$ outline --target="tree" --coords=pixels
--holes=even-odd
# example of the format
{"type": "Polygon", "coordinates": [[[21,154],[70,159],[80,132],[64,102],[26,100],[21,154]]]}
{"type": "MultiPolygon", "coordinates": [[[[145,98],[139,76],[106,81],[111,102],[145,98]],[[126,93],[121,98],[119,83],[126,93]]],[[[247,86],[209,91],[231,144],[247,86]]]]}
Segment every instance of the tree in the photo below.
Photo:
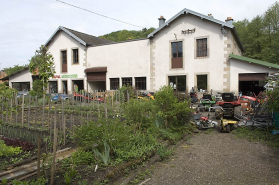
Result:
{"type": "MultiPolygon", "coordinates": [[[[43,83],[36,83],[33,82],[34,85],[39,86],[41,85],[41,89],[43,89],[43,93],[45,93],[45,90],[48,86],[48,82],[49,78],[54,76],[55,71],[53,67],[54,65],[54,59],[52,55],[48,52],[46,47],[42,45],[39,49],[40,50],[36,50],[35,54],[31,59],[29,65],[29,70],[33,75],[37,75],[39,76],[39,80],[43,83]]],[[[32,89],[37,93],[40,93],[40,88],[36,89],[32,89]]]]}
{"type": "Polygon", "coordinates": [[[10,75],[15,73],[20,70],[28,67],[28,64],[26,64],[21,66],[19,65],[14,65],[14,67],[5,68],[3,69],[7,75],[10,75]]]}

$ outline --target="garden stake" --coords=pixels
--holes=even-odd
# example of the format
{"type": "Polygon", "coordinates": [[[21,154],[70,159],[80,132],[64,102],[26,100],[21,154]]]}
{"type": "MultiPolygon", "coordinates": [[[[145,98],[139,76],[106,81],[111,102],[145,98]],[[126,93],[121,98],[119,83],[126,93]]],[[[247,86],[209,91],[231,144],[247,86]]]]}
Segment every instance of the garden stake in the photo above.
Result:
{"type": "Polygon", "coordinates": [[[4,120],[4,112],[3,114],[4,110],[3,112],[4,105],[2,101],[2,110],[1,108],[2,112],[2,123],[4,120]]]}
{"type": "Polygon", "coordinates": [[[37,108],[37,103],[38,103],[37,99],[37,95],[36,94],[35,101],[35,108],[36,106],[35,115],[35,127],[37,130],[37,110],[36,112],[37,108]]]}
{"type": "Polygon", "coordinates": [[[63,121],[63,126],[64,140],[64,147],[66,143],[66,141],[65,143],[66,139],[66,127],[65,129],[66,125],[65,123],[66,121],[65,115],[63,120],[64,122],[63,121]]]}
{"type": "Polygon", "coordinates": [[[41,178],[40,177],[40,157],[41,153],[40,155],[41,151],[41,137],[39,134],[38,139],[38,144],[37,159],[37,179],[41,178]]]}
{"type": "Polygon", "coordinates": [[[11,106],[11,110],[10,115],[11,113],[10,121],[11,125],[13,123],[12,120],[12,106],[13,108],[12,103],[12,99],[10,100],[11,106]]]}
{"type": "Polygon", "coordinates": [[[31,100],[31,95],[29,95],[29,102],[28,115],[28,129],[30,125],[30,114],[31,100]]]}
{"type": "Polygon", "coordinates": [[[44,117],[45,103],[45,94],[43,94],[43,111],[42,124],[42,128],[44,128],[44,117]]]}
{"type": "Polygon", "coordinates": [[[49,97],[48,104],[48,121],[47,126],[48,124],[48,129],[50,129],[50,99],[49,97]]]}
{"type": "Polygon", "coordinates": [[[24,95],[23,93],[22,106],[22,126],[23,128],[24,118],[24,95]]]}
{"type": "MultiPolygon", "coordinates": [[[[54,136],[53,151],[52,165],[51,176],[51,180],[50,184],[53,185],[54,181],[55,167],[56,150],[57,140],[57,133],[58,131],[56,127],[55,126],[54,132],[54,136]]],[[[55,117],[55,121],[54,125],[56,126],[56,119],[55,117]]]]}
{"type": "Polygon", "coordinates": [[[17,110],[18,106],[18,101],[17,96],[15,96],[15,100],[16,108],[16,124],[17,126],[18,116],[18,110],[17,112],[18,108],[17,110]]]}

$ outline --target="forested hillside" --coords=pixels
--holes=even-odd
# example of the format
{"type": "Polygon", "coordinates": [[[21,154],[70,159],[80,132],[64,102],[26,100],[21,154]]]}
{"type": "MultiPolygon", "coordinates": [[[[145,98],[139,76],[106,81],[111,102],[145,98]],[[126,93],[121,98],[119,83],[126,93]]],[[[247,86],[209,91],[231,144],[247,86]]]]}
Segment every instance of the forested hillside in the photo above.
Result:
{"type": "Polygon", "coordinates": [[[250,21],[246,19],[239,21],[235,22],[234,25],[239,35],[241,41],[246,51],[245,56],[273,63],[279,64],[279,3],[277,2],[269,7],[262,15],[257,16],[250,21]]]}
{"type": "Polygon", "coordinates": [[[147,35],[154,31],[156,29],[151,27],[152,28],[147,29],[145,28],[139,31],[132,30],[132,31],[124,30],[113,32],[99,37],[101,38],[112,41],[116,42],[125,41],[129,39],[134,39],[147,38],[147,35]]]}

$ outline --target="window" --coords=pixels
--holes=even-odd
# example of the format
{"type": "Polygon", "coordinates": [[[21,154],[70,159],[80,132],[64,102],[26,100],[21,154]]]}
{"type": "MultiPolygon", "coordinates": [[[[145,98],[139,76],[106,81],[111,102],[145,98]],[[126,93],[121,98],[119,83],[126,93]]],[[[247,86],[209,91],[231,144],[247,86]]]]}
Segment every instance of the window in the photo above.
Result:
{"type": "Polygon", "coordinates": [[[177,68],[183,68],[183,50],[182,41],[178,42],[173,42],[171,43],[172,53],[172,62],[171,67],[172,69],[177,68]]]}
{"type": "Polygon", "coordinates": [[[196,40],[197,44],[197,57],[204,57],[208,56],[207,42],[207,38],[202,38],[204,39],[198,39],[196,40]]]}
{"type": "Polygon", "coordinates": [[[135,86],[137,90],[146,90],[146,77],[135,77],[135,86]]]}
{"type": "Polygon", "coordinates": [[[110,78],[110,90],[117,90],[119,87],[119,78],[110,78]]]}
{"type": "Polygon", "coordinates": [[[122,78],[122,86],[132,86],[132,77],[128,77],[130,78],[122,78]]]}
{"type": "Polygon", "coordinates": [[[207,75],[197,75],[197,87],[199,91],[202,90],[208,91],[206,90],[208,89],[207,85],[208,87],[207,82],[207,75]]]}
{"type": "Polygon", "coordinates": [[[62,72],[67,72],[67,51],[65,50],[63,51],[61,51],[61,56],[62,68],[62,72]]]}
{"type": "Polygon", "coordinates": [[[78,50],[79,49],[73,49],[73,64],[78,64],[79,63],[78,50]]]}
{"type": "Polygon", "coordinates": [[[182,76],[169,76],[169,85],[173,87],[175,91],[186,91],[186,76],[184,75],[182,76]]]}

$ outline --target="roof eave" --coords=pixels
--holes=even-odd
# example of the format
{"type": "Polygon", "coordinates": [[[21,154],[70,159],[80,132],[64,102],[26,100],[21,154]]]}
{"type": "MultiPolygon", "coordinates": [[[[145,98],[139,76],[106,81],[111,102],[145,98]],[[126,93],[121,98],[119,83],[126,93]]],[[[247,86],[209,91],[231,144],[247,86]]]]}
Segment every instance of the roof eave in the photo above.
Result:
{"type": "Polygon", "coordinates": [[[63,31],[72,37],[80,43],[85,46],[87,46],[86,42],[85,42],[76,36],[66,29],[64,27],[60,26],[59,26],[49,39],[47,41],[45,44],[46,47],[57,33],[60,29],[61,30],[63,31]]]}
{"type": "Polygon", "coordinates": [[[182,10],[170,19],[167,21],[160,27],[155,30],[146,37],[149,38],[154,36],[154,35],[166,26],[167,26],[173,21],[181,15],[184,14],[190,14],[200,17],[202,19],[208,20],[212,22],[214,22],[223,26],[221,27],[225,27],[224,26],[232,29],[233,28],[235,27],[233,25],[229,25],[224,22],[221,21],[205,15],[199,13],[185,8],[182,10]]]}

